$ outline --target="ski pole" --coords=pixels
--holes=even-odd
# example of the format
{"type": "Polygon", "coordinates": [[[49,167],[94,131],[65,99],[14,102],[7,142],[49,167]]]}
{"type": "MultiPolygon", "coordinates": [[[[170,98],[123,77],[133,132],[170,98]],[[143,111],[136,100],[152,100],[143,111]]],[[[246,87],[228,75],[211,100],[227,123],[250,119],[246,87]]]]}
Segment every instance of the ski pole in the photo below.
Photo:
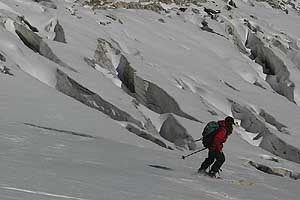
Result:
{"type": "Polygon", "coordinates": [[[204,148],[199,150],[198,150],[192,153],[185,156],[183,154],[182,159],[186,159],[185,158],[197,153],[202,151],[208,148],[204,148]]]}

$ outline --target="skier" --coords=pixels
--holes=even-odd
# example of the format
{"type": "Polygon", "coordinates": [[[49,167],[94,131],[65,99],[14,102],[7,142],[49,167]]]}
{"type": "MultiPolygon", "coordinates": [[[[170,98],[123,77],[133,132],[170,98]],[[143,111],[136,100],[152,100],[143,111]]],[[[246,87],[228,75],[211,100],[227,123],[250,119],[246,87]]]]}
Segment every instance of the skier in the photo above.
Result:
{"type": "Polygon", "coordinates": [[[209,149],[208,156],[201,165],[201,166],[198,171],[198,173],[200,173],[207,174],[206,170],[211,164],[212,166],[210,170],[209,169],[208,175],[212,177],[216,177],[216,173],[218,173],[221,167],[225,161],[225,157],[223,152],[222,151],[223,145],[226,141],[227,137],[231,134],[233,130],[234,120],[232,117],[229,116],[225,118],[225,120],[218,121],[219,127],[215,134],[211,144],[208,149],[209,149]]]}

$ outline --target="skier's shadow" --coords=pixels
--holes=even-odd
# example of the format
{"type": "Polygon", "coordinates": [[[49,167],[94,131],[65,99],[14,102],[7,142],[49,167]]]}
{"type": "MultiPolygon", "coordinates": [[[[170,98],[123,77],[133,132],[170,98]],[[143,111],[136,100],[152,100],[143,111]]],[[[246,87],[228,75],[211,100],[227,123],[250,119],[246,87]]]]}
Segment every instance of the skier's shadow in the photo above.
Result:
{"type": "Polygon", "coordinates": [[[172,171],[174,170],[171,168],[159,165],[147,165],[154,168],[165,170],[172,171]]]}

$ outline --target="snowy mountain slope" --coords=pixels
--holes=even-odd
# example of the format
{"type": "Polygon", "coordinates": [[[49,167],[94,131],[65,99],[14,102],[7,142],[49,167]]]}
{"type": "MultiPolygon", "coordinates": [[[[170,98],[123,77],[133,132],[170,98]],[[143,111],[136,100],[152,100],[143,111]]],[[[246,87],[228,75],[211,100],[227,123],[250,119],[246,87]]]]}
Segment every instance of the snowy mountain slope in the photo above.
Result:
{"type": "Polygon", "coordinates": [[[126,3],[118,2],[43,0],[39,1],[25,0],[1,0],[0,13],[1,107],[1,172],[0,191],[1,199],[200,199],[297,199],[298,193],[297,188],[300,176],[299,125],[299,30],[298,25],[299,11],[297,2],[284,2],[277,6],[277,2],[236,1],[232,2],[214,1],[196,2],[154,3],[126,3]],[[241,122],[225,146],[226,162],[223,168],[222,180],[213,180],[193,174],[205,157],[205,152],[185,160],[180,160],[182,154],[201,147],[201,143],[195,143],[207,121],[221,119],[226,115],[231,115],[241,122]],[[108,6],[115,9],[95,9],[108,6]]]}

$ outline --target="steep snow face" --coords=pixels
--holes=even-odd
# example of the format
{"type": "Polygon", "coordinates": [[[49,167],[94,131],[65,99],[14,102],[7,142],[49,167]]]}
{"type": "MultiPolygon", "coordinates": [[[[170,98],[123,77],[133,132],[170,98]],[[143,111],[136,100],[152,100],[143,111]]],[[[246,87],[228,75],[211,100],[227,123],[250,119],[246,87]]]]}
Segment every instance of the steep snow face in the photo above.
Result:
{"type": "MultiPolygon", "coordinates": [[[[54,199],[225,199],[298,199],[300,151],[299,121],[300,117],[300,90],[299,1],[173,1],[153,1],[59,0],[0,0],[0,107],[1,111],[0,124],[1,173],[0,182],[0,199],[54,199]],[[202,129],[210,120],[222,120],[227,115],[233,116],[239,124],[223,146],[227,161],[223,167],[222,180],[213,180],[192,174],[200,165],[199,157],[189,157],[184,161],[180,161],[181,155],[202,148],[201,142],[196,142],[201,136],[202,129]]],[[[205,158],[205,153],[199,153],[201,161],[205,158]]]]}

